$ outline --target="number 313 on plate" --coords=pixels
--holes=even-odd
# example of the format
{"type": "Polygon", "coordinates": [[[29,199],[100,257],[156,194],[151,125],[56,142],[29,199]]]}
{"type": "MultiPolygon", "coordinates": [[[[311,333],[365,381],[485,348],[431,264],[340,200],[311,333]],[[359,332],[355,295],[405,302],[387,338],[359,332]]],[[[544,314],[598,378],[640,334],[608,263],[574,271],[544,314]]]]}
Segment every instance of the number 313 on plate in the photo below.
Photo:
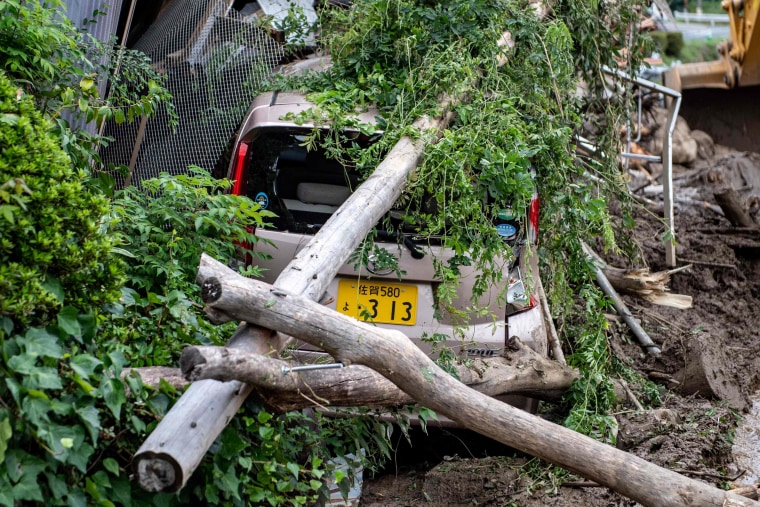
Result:
{"type": "Polygon", "coordinates": [[[368,281],[340,280],[336,308],[341,313],[353,317],[359,320],[365,320],[377,323],[382,323],[402,325],[414,325],[416,321],[417,299],[417,289],[415,285],[368,281]]]}

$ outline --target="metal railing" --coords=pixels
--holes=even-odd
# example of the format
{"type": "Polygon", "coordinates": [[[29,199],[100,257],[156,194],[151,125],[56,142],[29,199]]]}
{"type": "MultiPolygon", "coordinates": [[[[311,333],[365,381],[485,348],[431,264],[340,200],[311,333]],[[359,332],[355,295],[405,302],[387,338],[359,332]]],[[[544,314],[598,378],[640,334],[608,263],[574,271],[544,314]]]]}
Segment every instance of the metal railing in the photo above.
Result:
{"type": "MultiPolygon", "coordinates": [[[[664,217],[667,229],[665,236],[665,244],[666,264],[670,267],[676,267],[674,217],[673,200],[674,200],[672,183],[673,179],[672,170],[672,139],[682,99],[681,93],[675,90],[641,78],[633,77],[619,70],[603,67],[604,72],[644,88],[660,93],[671,100],[666,100],[668,115],[665,129],[663,129],[663,146],[661,160],[663,168],[664,217]]],[[[620,155],[629,158],[643,158],[639,155],[625,152],[620,155]]],[[[647,156],[647,160],[652,160],[651,156],[647,156]]]]}
{"type": "Polygon", "coordinates": [[[700,23],[709,24],[712,28],[717,24],[729,24],[729,18],[728,14],[715,14],[693,13],[675,11],[674,14],[676,21],[688,23],[700,23]]]}

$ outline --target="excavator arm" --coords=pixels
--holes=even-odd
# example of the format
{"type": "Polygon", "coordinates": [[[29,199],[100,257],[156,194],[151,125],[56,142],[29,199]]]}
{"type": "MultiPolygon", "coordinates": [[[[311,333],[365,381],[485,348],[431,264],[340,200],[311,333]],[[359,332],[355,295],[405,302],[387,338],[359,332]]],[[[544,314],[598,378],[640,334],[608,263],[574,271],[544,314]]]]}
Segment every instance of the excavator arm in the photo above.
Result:
{"type": "Polygon", "coordinates": [[[681,92],[683,100],[681,114],[691,128],[707,132],[716,143],[744,151],[760,151],[757,135],[760,130],[760,103],[757,99],[760,94],[760,33],[756,26],[760,9],[760,0],[723,0],[722,7],[728,12],[730,24],[730,38],[718,46],[721,59],[715,61],[683,64],[673,67],[663,74],[663,82],[669,88],[681,92]]]}
{"type": "Polygon", "coordinates": [[[728,12],[730,25],[730,39],[719,44],[718,49],[721,58],[715,61],[684,64],[674,67],[664,74],[664,85],[679,91],[698,88],[714,88],[729,89],[760,84],[760,30],[755,30],[760,10],[760,0],[723,0],[722,7],[728,12]]]}

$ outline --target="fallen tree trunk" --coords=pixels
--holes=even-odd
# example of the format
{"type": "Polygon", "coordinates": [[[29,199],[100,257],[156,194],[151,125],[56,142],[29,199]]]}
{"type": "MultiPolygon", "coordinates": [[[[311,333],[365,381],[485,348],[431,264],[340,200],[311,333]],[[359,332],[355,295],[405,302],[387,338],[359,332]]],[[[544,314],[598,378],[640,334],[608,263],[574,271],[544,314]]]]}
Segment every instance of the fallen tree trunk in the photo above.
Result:
{"type": "MultiPolygon", "coordinates": [[[[413,399],[380,374],[365,366],[354,365],[334,370],[309,370],[291,374],[286,373],[297,364],[291,362],[245,352],[238,349],[213,347],[190,347],[182,353],[181,368],[153,367],[134,368],[124,371],[122,375],[139,374],[144,384],[158,389],[162,380],[181,390],[192,381],[211,379],[227,382],[236,381],[250,384],[261,400],[276,412],[284,412],[326,405],[342,407],[365,406],[373,408],[386,408],[414,403],[413,399]]],[[[472,360],[469,365],[455,365],[456,378],[469,387],[488,396],[520,395],[552,402],[560,401],[565,392],[581,374],[558,362],[543,357],[514,337],[508,342],[505,357],[472,360]]],[[[628,393],[620,383],[613,381],[616,398],[622,402],[628,399],[628,393]]]]}
{"type": "MultiPolygon", "coordinates": [[[[331,217],[281,273],[274,284],[295,293],[319,300],[340,267],[401,193],[409,174],[414,170],[426,144],[431,138],[430,131],[443,129],[451,117],[447,115],[439,118],[423,118],[415,122],[414,126],[427,134],[415,140],[403,136],[372,174],[331,217]]],[[[149,492],[174,492],[182,488],[214,441],[240,407],[250,392],[250,386],[239,382],[219,383],[211,379],[192,384],[147,438],[132,459],[139,485],[149,492]],[[178,433],[182,433],[185,437],[177,438],[178,433]]],[[[239,348],[253,353],[277,355],[286,346],[287,338],[263,328],[242,324],[226,345],[232,348],[239,348]]],[[[218,322],[224,318],[212,312],[209,317],[218,322]]]]}
{"type": "MultiPolygon", "coordinates": [[[[355,365],[336,370],[306,370],[291,375],[287,372],[297,365],[292,362],[244,352],[238,349],[214,347],[189,347],[182,353],[182,368],[152,367],[131,368],[122,373],[123,377],[134,373],[140,375],[144,385],[158,389],[162,380],[179,389],[183,389],[193,381],[212,379],[225,382],[238,381],[251,385],[262,401],[279,413],[325,405],[344,407],[363,406],[379,408],[411,404],[415,401],[380,374],[367,367],[355,365]]],[[[565,392],[580,375],[577,371],[540,355],[514,337],[508,342],[505,357],[472,360],[468,365],[455,365],[455,377],[469,387],[488,396],[517,395],[530,397],[552,402],[560,401],[565,392]]],[[[613,381],[616,398],[623,401],[629,397],[621,383],[613,381]]]]}
{"type": "Polygon", "coordinates": [[[205,303],[219,314],[227,314],[229,318],[253,322],[300,338],[324,349],[343,364],[360,364],[371,367],[418,401],[462,426],[565,468],[608,487],[645,505],[658,506],[758,506],[756,502],[681,475],[537,417],[467,388],[440,368],[401,332],[390,330],[384,331],[333,311],[307,298],[290,294],[258,281],[242,277],[220,263],[207,258],[202,260],[198,280],[202,284],[205,303]]]}
{"type": "Polygon", "coordinates": [[[740,196],[736,190],[732,188],[728,188],[722,191],[713,193],[717,203],[723,211],[726,218],[730,221],[733,226],[738,227],[756,228],[757,224],[748,213],[743,204],[740,196]]]}
{"type": "MultiPolygon", "coordinates": [[[[236,380],[250,384],[265,403],[280,411],[288,411],[324,405],[343,407],[366,406],[376,408],[399,406],[414,403],[414,399],[380,374],[365,366],[353,365],[339,369],[323,370],[311,370],[289,373],[292,363],[227,348],[213,347],[188,347],[181,356],[181,372],[188,380],[213,379],[223,381],[236,380]]],[[[558,401],[573,382],[581,376],[577,371],[543,357],[514,337],[508,341],[505,357],[472,360],[469,365],[455,365],[456,376],[462,384],[488,396],[521,395],[549,401],[558,401]]],[[[616,396],[622,400],[628,396],[622,385],[616,385],[616,396]]]]}

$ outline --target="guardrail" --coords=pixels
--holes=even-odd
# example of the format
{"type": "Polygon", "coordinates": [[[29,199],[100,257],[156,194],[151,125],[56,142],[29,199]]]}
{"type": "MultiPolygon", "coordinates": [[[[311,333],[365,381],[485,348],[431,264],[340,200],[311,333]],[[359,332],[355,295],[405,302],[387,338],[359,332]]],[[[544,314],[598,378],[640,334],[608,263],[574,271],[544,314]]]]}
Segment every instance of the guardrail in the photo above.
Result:
{"type": "Polygon", "coordinates": [[[716,24],[729,24],[729,18],[728,14],[715,14],[693,13],[675,11],[674,13],[676,21],[688,23],[703,23],[708,24],[712,27],[716,24]]]}

